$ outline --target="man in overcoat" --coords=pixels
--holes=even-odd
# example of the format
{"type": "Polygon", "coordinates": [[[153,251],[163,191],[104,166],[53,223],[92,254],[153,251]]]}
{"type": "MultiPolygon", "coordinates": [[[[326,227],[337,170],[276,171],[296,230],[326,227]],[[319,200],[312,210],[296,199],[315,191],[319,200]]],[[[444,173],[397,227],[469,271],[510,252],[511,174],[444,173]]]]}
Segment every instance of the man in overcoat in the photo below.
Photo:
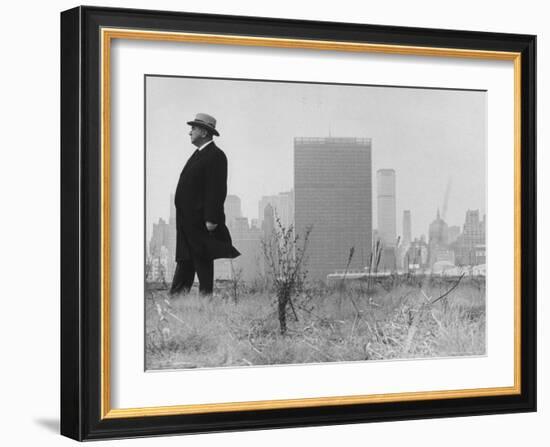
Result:
{"type": "Polygon", "coordinates": [[[199,292],[204,295],[211,295],[213,291],[214,258],[235,258],[240,254],[233,246],[229,231],[225,224],[224,204],[227,192],[227,159],[223,151],[218,148],[213,140],[213,136],[219,136],[215,118],[205,113],[198,113],[194,120],[187,122],[191,127],[189,134],[193,145],[197,148],[185,165],[180,175],[175,196],[177,237],[176,248],[176,267],[170,293],[174,295],[181,292],[186,293],[191,289],[196,272],[199,282],[199,292]]]}

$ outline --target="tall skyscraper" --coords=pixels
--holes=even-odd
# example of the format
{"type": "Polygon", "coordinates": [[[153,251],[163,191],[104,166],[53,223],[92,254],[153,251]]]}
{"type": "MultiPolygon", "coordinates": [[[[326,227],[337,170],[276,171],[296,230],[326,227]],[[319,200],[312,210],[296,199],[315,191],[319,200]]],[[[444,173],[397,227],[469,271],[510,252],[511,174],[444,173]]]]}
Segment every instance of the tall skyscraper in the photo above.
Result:
{"type": "MultiPolygon", "coordinates": [[[[176,242],[177,233],[176,232],[176,211],[174,201],[174,194],[170,194],[170,211],[168,224],[164,219],[159,218],[158,223],[153,223],[153,229],[148,248],[152,262],[156,262],[157,268],[161,263],[163,266],[163,272],[166,280],[171,280],[175,269],[176,264],[175,260],[176,242]]],[[[152,280],[158,280],[156,273],[149,278],[152,280]]]]}
{"type": "Polygon", "coordinates": [[[395,171],[392,169],[379,169],[377,172],[377,227],[379,237],[385,247],[394,247],[396,244],[396,186],[395,171]]]}
{"type": "Polygon", "coordinates": [[[456,262],[460,265],[473,265],[484,264],[486,261],[486,215],[481,220],[479,210],[467,210],[463,227],[463,231],[458,237],[454,243],[454,248],[456,256],[456,262]]]}
{"type": "Polygon", "coordinates": [[[411,219],[411,211],[409,210],[404,210],[403,213],[403,239],[402,243],[405,245],[409,245],[410,244],[412,240],[411,219]]]}
{"type": "Polygon", "coordinates": [[[291,225],[294,225],[294,191],[293,189],[290,191],[278,193],[278,201],[276,211],[278,217],[283,225],[287,228],[291,225]]]}
{"type": "Polygon", "coordinates": [[[258,214],[259,226],[261,227],[263,223],[265,209],[269,205],[273,208],[277,207],[276,206],[276,197],[278,196],[273,195],[269,195],[267,196],[262,196],[258,204],[258,214]]]}
{"type": "Polygon", "coordinates": [[[435,244],[440,245],[448,245],[448,226],[445,221],[441,220],[439,209],[437,211],[436,219],[430,224],[429,229],[429,244],[431,245],[435,244]]]}
{"type": "MultiPolygon", "coordinates": [[[[439,209],[438,208],[436,218],[429,226],[429,237],[428,241],[429,245],[429,260],[431,266],[436,262],[443,260],[449,260],[448,239],[448,224],[441,218],[439,209]]],[[[454,263],[454,255],[452,260],[454,263]]]]}
{"type": "Polygon", "coordinates": [[[372,204],[371,139],[365,138],[294,138],[295,223],[297,233],[302,239],[308,226],[312,226],[307,253],[309,278],[326,280],[326,275],[337,270],[345,270],[351,247],[355,250],[349,269],[363,269],[367,262],[371,250],[372,232],[372,204]]]}
{"type": "Polygon", "coordinates": [[[161,251],[162,247],[168,247],[168,240],[169,226],[161,217],[157,223],[153,223],[153,229],[151,238],[149,244],[149,253],[151,257],[156,257],[160,256],[161,251]]]}
{"type": "Polygon", "coordinates": [[[291,191],[281,192],[276,195],[263,196],[258,205],[258,217],[260,227],[263,223],[264,211],[269,204],[272,207],[275,217],[279,219],[282,225],[287,229],[290,225],[294,225],[294,190],[292,189],[291,191]]]}
{"type": "Polygon", "coordinates": [[[411,214],[410,210],[403,210],[402,231],[402,235],[399,246],[396,249],[396,263],[397,269],[403,270],[407,270],[407,254],[411,245],[412,240],[411,221],[411,214]]]}
{"type": "Polygon", "coordinates": [[[273,232],[275,228],[275,219],[273,207],[269,204],[264,208],[262,227],[263,236],[266,240],[272,237],[273,232]]]}
{"type": "Polygon", "coordinates": [[[485,219],[486,221],[485,214],[482,220],[480,220],[480,215],[479,210],[467,210],[466,214],[465,221],[463,228],[464,242],[469,245],[485,244],[486,224],[485,219]]]}
{"type": "Polygon", "coordinates": [[[235,219],[242,217],[241,201],[239,197],[235,195],[227,195],[224,205],[224,210],[226,217],[226,222],[228,226],[232,227],[235,223],[235,219]]]}

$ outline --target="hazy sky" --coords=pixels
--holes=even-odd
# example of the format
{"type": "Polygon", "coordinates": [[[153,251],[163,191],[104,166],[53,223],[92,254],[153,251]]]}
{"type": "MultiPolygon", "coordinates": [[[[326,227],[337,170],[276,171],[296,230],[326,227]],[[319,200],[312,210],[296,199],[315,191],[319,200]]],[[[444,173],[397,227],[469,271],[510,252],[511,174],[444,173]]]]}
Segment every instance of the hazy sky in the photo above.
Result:
{"type": "Polygon", "coordinates": [[[483,215],[486,204],[486,92],[384,87],[181,78],[177,77],[146,77],[146,180],[147,238],[150,238],[152,223],[169,216],[169,197],[175,190],[181,169],[195,148],[190,142],[188,121],[198,112],[209,113],[217,118],[220,135],[215,141],[228,157],[229,166],[228,193],[241,197],[244,216],[258,218],[258,202],[262,196],[289,190],[293,187],[293,137],[366,137],[372,139],[373,185],[373,228],[376,228],[376,169],[393,168],[396,172],[397,232],[402,235],[402,215],[404,209],[411,209],[413,237],[428,233],[428,225],[435,218],[438,207],[442,208],[447,184],[451,181],[446,220],[449,225],[463,225],[466,209],[479,209],[483,215]]]}

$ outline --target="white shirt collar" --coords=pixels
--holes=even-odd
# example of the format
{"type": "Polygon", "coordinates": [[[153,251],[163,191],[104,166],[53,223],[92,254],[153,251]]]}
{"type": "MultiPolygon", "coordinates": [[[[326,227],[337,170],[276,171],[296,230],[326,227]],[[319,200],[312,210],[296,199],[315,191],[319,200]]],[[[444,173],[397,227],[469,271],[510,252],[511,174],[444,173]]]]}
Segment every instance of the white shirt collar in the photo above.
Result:
{"type": "Polygon", "coordinates": [[[201,150],[209,144],[213,142],[213,139],[210,140],[202,145],[196,150],[200,151],[201,150]]]}

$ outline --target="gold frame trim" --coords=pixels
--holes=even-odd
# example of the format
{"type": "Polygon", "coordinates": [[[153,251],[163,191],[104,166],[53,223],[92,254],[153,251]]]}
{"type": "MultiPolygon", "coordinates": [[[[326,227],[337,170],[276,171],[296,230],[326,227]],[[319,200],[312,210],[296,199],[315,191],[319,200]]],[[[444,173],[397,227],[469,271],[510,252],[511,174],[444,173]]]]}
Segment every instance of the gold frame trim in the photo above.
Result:
{"type": "Polygon", "coordinates": [[[302,408],[330,405],[343,405],[456,398],[516,395],[521,393],[521,175],[521,53],[443,48],[311,40],[269,38],[242,36],[150,31],[114,28],[101,28],[101,39],[101,211],[101,370],[100,374],[101,392],[101,419],[193,414],[271,409],[302,408]],[[110,319],[110,126],[110,52],[112,39],[148,40],[226,45],[254,46],[332,51],[361,52],[419,56],[430,56],[513,61],[514,65],[514,276],[515,281],[514,298],[514,386],[506,387],[365,395],[273,400],[133,408],[111,408],[110,319]]]}

